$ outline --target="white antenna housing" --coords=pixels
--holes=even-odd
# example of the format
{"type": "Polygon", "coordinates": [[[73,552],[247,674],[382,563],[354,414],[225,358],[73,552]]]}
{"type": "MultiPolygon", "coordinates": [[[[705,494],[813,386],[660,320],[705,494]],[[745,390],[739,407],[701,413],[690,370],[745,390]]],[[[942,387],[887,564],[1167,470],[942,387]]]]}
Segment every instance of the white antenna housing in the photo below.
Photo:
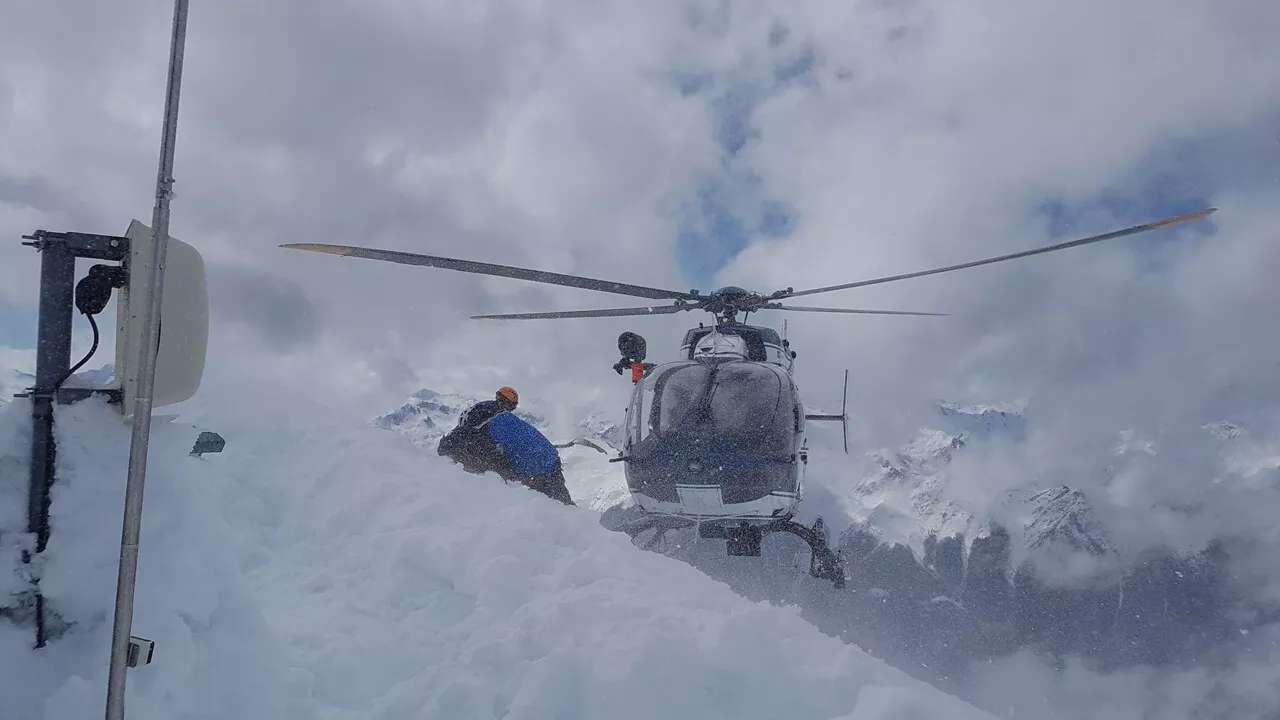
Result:
{"type": "MultiPolygon", "coordinates": [[[[209,324],[208,297],[204,263],[199,251],[183,241],[170,237],[165,261],[161,313],[159,319],[159,347],[156,359],[153,406],[158,407],[179,403],[193,397],[200,385],[206,360],[209,324]]],[[[129,417],[136,397],[140,353],[144,339],[141,333],[141,316],[147,305],[144,264],[151,255],[153,230],[134,218],[125,234],[130,242],[130,255],[125,264],[129,274],[129,284],[120,291],[117,301],[116,374],[123,394],[122,412],[129,417]]]]}

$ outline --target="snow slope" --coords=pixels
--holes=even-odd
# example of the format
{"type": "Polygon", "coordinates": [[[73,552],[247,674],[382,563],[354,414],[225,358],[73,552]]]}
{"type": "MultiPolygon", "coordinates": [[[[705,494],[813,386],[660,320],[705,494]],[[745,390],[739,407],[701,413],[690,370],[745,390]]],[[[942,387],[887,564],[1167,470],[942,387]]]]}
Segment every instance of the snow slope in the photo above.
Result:
{"type": "MultiPolygon", "coordinates": [[[[1014,448],[1025,454],[1029,435],[1025,412],[1018,407],[964,406],[940,404],[936,418],[896,451],[869,452],[870,471],[863,476],[838,453],[816,452],[804,513],[821,515],[837,530],[850,522],[840,511],[851,511],[860,522],[853,527],[874,537],[842,537],[851,585],[842,593],[806,576],[808,549],[789,536],[767,538],[762,558],[726,558],[722,542],[699,540],[694,532],[672,532],[651,546],[646,536],[636,542],[692,565],[747,597],[800,607],[804,618],[825,633],[868,650],[903,669],[1007,717],[1085,720],[1092,717],[1266,718],[1280,692],[1273,660],[1280,627],[1267,591],[1275,576],[1235,548],[1230,572],[1202,557],[1144,558],[1123,577],[1098,587],[1058,591],[1077,569],[1084,580],[1104,566],[1079,559],[1119,556],[1110,528],[1093,508],[1095,486],[1086,495],[1047,472],[1049,483],[1032,472],[1001,484],[999,502],[984,502],[984,493],[956,492],[976,470],[1001,470],[999,451],[1014,448]],[[1049,586],[1036,588],[1019,563],[1032,558],[1049,586]],[[1004,554],[984,519],[1006,523],[1004,554]],[[836,492],[845,481],[848,495],[836,492]]],[[[1251,493],[1265,512],[1269,480],[1276,466],[1274,448],[1237,425],[1217,422],[1179,440],[1186,447],[1199,435],[1212,441],[1204,458],[1222,458],[1216,483],[1251,493]]],[[[429,452],[472,398],[423,391],[373,424],[402,434],[429,452]]],[[[627,502],[620,465],[595,452],[576,447],[565,451],[569,488],[584,506],[604,511],[603,523],[627,502]]],[[[1115,447],[1105,446],[1097,471],[1147,457],[1159,446],[1133,433],[1115,447]]],[[[534,421],[556,438],[607,427],[607,416],[556,426],[538,417],[534,421]]],[[[1022,454],[1011,468],[1045,471],[1022,454]]],[[[1258,554],[1275,546],[1262,535],[1258,554]]],[[[1211,499],[1232,503],[1229,491],[1211,499]]]]}
{"type": "MultiPolygon", "coordinates": [[[[461,472],[394,434],[351,420],[308,398],[275,395],[267,388],[205,388],[218,405],[193,408],[190,420],[227,438],[225,453],[198,459],[186,456],[198,428],[175,424],[156,426],[144,521],[135,634],[157,640],[156,663],[130,672],[131,718],[654,718],[812,718],[818,720],[926,717],[989,717],[816,630],[794,610],[746,600],[682,562],[634,548],[625,536],[602,528],[596,512],[566,507],[524,488],[461,472]],[[257,400],[238,406],[227,396],[257,400]]],[[[60,474],[43,588],[70,630],[41,653],[30,651],[31,629],[0,622],[0,691],[8,718],[90,718],[102,714],[128,430],[101,402],[88,401],[59,412],[60,474]]],[[[14,563],[25,501],[26,404],[20,400],[0,408],[0,538],[6,563],[14,563]]]]}

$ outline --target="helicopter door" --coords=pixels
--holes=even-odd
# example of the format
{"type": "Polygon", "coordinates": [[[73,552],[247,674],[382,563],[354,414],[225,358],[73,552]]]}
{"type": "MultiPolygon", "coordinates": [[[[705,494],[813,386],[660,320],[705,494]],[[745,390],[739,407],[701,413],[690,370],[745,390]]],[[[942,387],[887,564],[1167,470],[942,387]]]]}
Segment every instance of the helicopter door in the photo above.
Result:
{"type": "Polygon", "coordinates": [[[633,390],[631,401],[626,414],[626,432],[627,444],[632,446],[644,440],[653,430],[650,411],[653,406],[655,390],[655,379],[652,375],[643,379],[633,390]]]}

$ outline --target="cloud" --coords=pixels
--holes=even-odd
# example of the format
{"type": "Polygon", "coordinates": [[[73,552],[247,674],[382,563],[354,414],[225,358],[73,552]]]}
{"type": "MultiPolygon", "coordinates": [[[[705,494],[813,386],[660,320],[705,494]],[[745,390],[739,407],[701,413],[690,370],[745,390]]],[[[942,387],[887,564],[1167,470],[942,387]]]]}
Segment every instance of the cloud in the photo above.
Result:
{"type": "MultiPolygon", "coordinates": [[[[1072,208],[1067,236],[1081,236],[1151,220],[1205,200],[1224,208],[1208,222],[1004,265],[809,298],[833,304],[954,312],[949,319],[791,318],[800,350],[822,344],[822,358],[856,359],[858,391],[888,412],[894,398],[962,392],[977,374],[998,378],[1005,394],[1090,390],[1090,401],[1152,421],[1208,400],[1226,376],[1264,381],[1259,363],[1275,345],[1246,329],[1260,323],[1278,296],[1263,276],[1278,265],[1267,198],[1277,187],[1272,168],[1280,76],[1269,70],[1278,53],[1257,28],[1275,27],[1280,13],[1256,4],[1179,3],[1176,18],[1163,6],[1139,2],[1120,9],[1091,2],[1048,5],[1002,3],[979,12],[963,5],[913,2],[801,11],[784,15],[792,47],[811,46],[816,58],[803,83],[792,83],[764,98],[751,115],[757,135],[742,153],[768,193],[794,209],[794,231],[784,240],[758,242],[740,255],[723,278],[763,289],[813,287],[938,266],[1050,243],[1046,203],[1072,208]],[[1157,247],[1164,266],[1158,273],[1142,269],[1157,247]]],[[[764,47],[760,22],[745,22],[728,40],[757,52],[764,47]]]]}
{"type": "MultiPolygon", "coordinates": [[[[971,6],[922,0],[836,6],[594,3],[455,5],[255,3],[238,0],[192,8],[183,87],[172,232],[202,249],[210,270],[214,332],[209,366],[289,366],[293,382],[312,387],[346,367],[369,405],[393,402],[419,382],[455,383],[475,369],[477,393],[502,380],[560,399],[591,385],[616,408],[628,389],[609,371],[618,330],[638,330],[667,358],[694,316],[501,324],[467,320],[482,312],[633,305],[645,301],[508,280],[281,250],[282,241],[359,244],[533,267],[680,289],[714,279],[764,290],[811,287],[969,260],[1135,223],[1212,202],[1223,209],[1208,222],[1015,263],[813,297],[825,304],[949,311],[949,319],[791,315],[802,384],[811,403],[830,405],[849,366],[853,407],[867,431],[857,448],[898,439],[919,424],[918,410],[937,396],[1028,397],[1069,435],[1088,417],[1106,416],[1106,427],[1242,411],[1220,400],[1266,389],[1277,341],[1257,330],[1276,301],[1273,209],[1279,52],[1265,28],[1277,26],[1277,11],[1260,3],[1140,2],[1119,8],[1097,2],[971,6]]],[[[108,12],[87,5],[71,15],[25,4],[0,33],[0,132],[15,141],[0,162],[0,231],[12,237],[39,227],[120,233],[131,218],[150,219],[171,5],[158,0],[134,0],[108,12]]],[[[34,312],[36,266],[28,248],[0,244],[3,301],[34,312]]]]}
{"type": "Polygon", "coordinates": [[[256,269],[221,265],[209,267],[207,271],[212,303],[219,307],[221,321],[244,323],[257,331],[265,344],[283,350],[314,342],[320,334],[323,321],[305,291],[295,283],[256,269]]]}
{"type": "MultiPolygon", "coordinates": [[[[695,188],[700,169],[714,167],[718,154],[702,100],[683,96],[665,75],[669,57],[699,52],[677,8],[580,5],[556,18],[516,2],[480,10],[342,2],[317,13],[309,5],[232,2],[191,9],[181,109],[172,233],[199,246],[210,266],[249,266],[303,289],[315,307],[277,305],[269,322],[277,326],[305,312],[323,318],[329,351],[358,356],[379,351],[413,363],[440,351],[450,335],[474,333],[467,315],[502,308],[609,303],[608,296],[279,250],[276,244],[293,241],[364,244],[684,286],[673,255],[676,221],[672,209],[695,188]]],[[[170,11],[166,3],[138,1],[111,15],[89,9],[71,19],[28,5],[5,32],[3,83],[12,99],[0,121],[5,137],[24,138],[21,151],[5,157],[0,171],[60,191],[60,204],[4,220],[5,233],[31,232],[33,222],[57,228],[120,233],[130,218],[150,219],[170,11]]],[[[502,330],[507,364],[514,345],[550,373],[579,354],[573,342],[539,348],[545,337],[585,337],[590,329],[515,327],[502,330]]],[[[248,307],[231,277],[214,278],[214,324],[245,320],[248,307]]],[[[212,346],[211,363],[250,361],[212,346]]],[[[34,309],[34,282],[15,293],[34,309]]],[[[612,356],[612,336],[592,361],[612,356]]],[[[19,255],[5,246],[2,265],[19,255]]]]}
{"type": "MultiPolygon", "coordinates": [[[[609,369],[620,329],[646,334],[654,359],[669,358],[696,316],[500,324],[466,319],[485,312],[634,305],[638,299],[279,249],[284,241],[356,244],[525,266],[683,290],[712,280],[766,291],[808,288],[954,263],[1096,233],[1211,204],[1222,209],[1208,221],[1014,263],[807,298],[804,303],[952,312],[948,319],[791,315],[788,332],[799,352],[798,375],[809,404],[833,409],[848,366],[855,452],[902,441],[938,397],[980,401],[1026,398],[1040,433],[1035,461],[1007,471],[973,462],[965,484],[977,503],[1029,468],[1076,467],[1129,427],[1159,429],[1224,419],[1276,436],[1280,339],[1271,329],[1280,299],[1279,144],[1280,5],[1244,0],[1025,3],[919,0],[801,5],[775,2],[329,3],[229,1],[192,6],[182,99],[171,232],[202,250],[211,276],[212,328],[206,393],[233,393],[246,373],[327,398],[336,412],[381,413],[423,383],[486,397],[501,382],[540,402],[621,408],[630,386],[609,369]]],[[[37,228],[114,233],[151,216],[172,4],[161,0],[130,0],[106,6],[82,2],[13,4],[0,31],[0,236],[0,305],[5,315],[36,310],[38,260],[16,238],[37,228]]],[[[1205,498],[1196,463],[1167,463],[1115,487],[1085,487],[1115,514],[1166,498],[1205,498]]],[[[1128,540],[1158,541],[1163,530],[1128,540]]]]}
{"type": "MultiPolygon", "coordinates": [[[[381,379],[365,387],[384,403],[427,378],[455,378],[458,367],[491,366],[484,383],[503,378],[562,397],[555,383],[590,384],[615,399],[627,392],[608,369],[619,329],[640,330],[665,357],[695,317],[494,324],[466,319],[481,312],[639,304],[633,299],[499,279],[280,250],[282,241],[360,244],[528,266],[682,289],[706,278],[694,260],[727,266],[716,280],[766,290],[809,287],[967,260],[1135,223],[1206,201],[1223,208],[1210,222],[1011,264],[815,297],[825,303],[952,312],[948,319],[792,316],[789,330],[799,349],[801,379],[814,404],[837,396],[843,367],[853,368],[851,399],[871,433],[860,444],[900,437],[919,420],[912,412],[938,395],[1031,396],[1066,429],[1093,413],[1118,426],[1218,411],[1226,387],[1263,387],[1276,341],[1254,330],[1276,304],[1272,166],[1280,81],[1271,34],[1278,11],[1260,3],[1142,2],[1118,8],[1098,2],[972,6],[923,0],[836,6],[594,3],[455,5],[255,3],[239,0],[192,8],[184,76],[172,232],[202,249],[210,268],[214,331],[210,365],[296,362],[304,386],[343,366],[381,379]]],[[[26,4],[0,34],[0,133],[16,140],[0,161],[0,231],[12,237],[39,227],[120,233],[131,218],[150,218],[171,6],[157,0],[134,0],[108,12],[87,5],[71,14],[26,4]]],[[[15,244],[0,246],[5,302],[34,311],[36,262],[15,244]]]]}

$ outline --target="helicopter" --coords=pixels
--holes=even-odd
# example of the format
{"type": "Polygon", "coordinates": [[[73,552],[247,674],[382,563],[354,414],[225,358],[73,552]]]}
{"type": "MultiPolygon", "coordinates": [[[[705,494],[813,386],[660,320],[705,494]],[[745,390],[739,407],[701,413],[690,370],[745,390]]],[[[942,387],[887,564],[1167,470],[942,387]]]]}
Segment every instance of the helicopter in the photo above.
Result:
{"type": "Polygon", "coordinates": [[[687,330],[677,358],[663,363],[647,362],[647,343],[641,335],[627,330],[618,336],[619,362],[612,367],[619,375],[630,369],[633,387],[624,420],[625,437],[620,455],[609,462],[621,462],[637,516],[617,528],[634,538],[652,528],[655,541],[666,531],[696,525],[700,538],[725,540],[728,555],[759,557],[763,536],[782,531],[801,537],[811,548],[810,574],[843,588],[845,579],[839,555],[829,548],[822,518],[807,526],[794,519],[804,495],[805,469],[808,463],[807,422],[840,421],[845,429],[844,448],[848,454],[847,373],[841,414],[808,414],[793,376],[796,353],[776,330],[737,319],[763,310],[897,316],[946,316],[942,313],[783,305],[787,299],[938,274],[1096,243],[1203,218],[1217,210],[1209,208],[1099,235],[945,267],[799,291],[791,287],[765,294],[730,285],[705,294],[695,289],[684,292],[503,265],[374,248],[317,243],[288,243],[283,248],[504,277],[671,302],[667,304],[643,307],[473,315],[470,319],[525,320],[666,315],[697,310],[712,313],[715,324],[687,330]]]}

